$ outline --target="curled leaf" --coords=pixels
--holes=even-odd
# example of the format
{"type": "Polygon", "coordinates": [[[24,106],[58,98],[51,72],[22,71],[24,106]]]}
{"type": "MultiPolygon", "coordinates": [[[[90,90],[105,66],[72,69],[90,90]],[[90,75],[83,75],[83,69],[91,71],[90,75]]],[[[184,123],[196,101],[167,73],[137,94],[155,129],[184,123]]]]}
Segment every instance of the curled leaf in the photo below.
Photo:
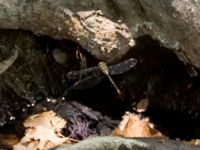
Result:
{"type": "Polygon", "coordinates": [[[118,136],[131,137],[163,137],[163,134],[159,131],[155,129],[154,128],[152,123],[150,123],[149,118],[140,118],[142,117],[138,114],[131,113],[127,112],[123,117],[123,119],[120,124],[118,128],[114,130],[113,134],[118,136]]]}
{"type": "Polygon", "coordinates": [[[61,144],[66,143],[68,144],[71,143],[69,139],[61,134],[61,129],[65,127],[66,123],[67,122],[63,119],[57,116],[56,117],[56,113],[52,111],[47,111],[49,112],[44,112],[40,114],[35,115],[30,117],[26,120],[25,119],[24,125],[26,128],[25,135],[18,144],[14,145],[14,150],[30,150],[28,149],[35,150],[45,150],[61,144]]]}

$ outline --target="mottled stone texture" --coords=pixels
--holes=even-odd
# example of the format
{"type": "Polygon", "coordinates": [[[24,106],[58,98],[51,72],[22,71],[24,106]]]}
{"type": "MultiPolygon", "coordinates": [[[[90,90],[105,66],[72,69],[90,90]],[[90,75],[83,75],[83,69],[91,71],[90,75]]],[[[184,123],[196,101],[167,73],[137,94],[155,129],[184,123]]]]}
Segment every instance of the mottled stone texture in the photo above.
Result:
{"type": "Polygon", "coordinates": [[[36,34],[44,34],[59,39],[70,39],[77,42],[90,52],[93,55],[98,58],[107,62],[117,61],[127,53],[130,48],[135,45],[134,39],[135,39],[141,36],[148,35],[153,39],[157,40],[164,46],[173,50],[176,55],[186,64],[188,63],[200,69],[200,53],[199,44],[200,38],[199,34],[200,22],[200,16],[199,11],[200,5],[200,1],[194,0],[130,0],[120,1],[122,0],[112,0],[108,1],[104,0],[86,0],[82,1],[76,0],[70,1],[72,0],[29,0],[31,1],[23,0],[0,0],[0,28],[13,29],[21,29],[30,30],[36,34]]]}
{"type": "Polygon", "coordinates": [[[77,149],[86,150],[197,150],[200,148],[189,145],[184,144],[179,141],[175,141],[167,139],[151,138],[126,138],[108,136],[103,137],[99,137],[88,139],[77,144],[71,145],[65,145],[55,148],[51,150],[79,150],[77,149]]]}

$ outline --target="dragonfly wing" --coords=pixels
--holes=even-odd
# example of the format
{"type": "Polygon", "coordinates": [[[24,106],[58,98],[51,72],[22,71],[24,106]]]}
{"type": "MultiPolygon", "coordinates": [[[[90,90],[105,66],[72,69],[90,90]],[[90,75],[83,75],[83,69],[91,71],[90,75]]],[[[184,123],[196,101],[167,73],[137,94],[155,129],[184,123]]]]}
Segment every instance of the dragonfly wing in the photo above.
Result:
{"type": "Polygon", "coordinates": [[[98,84],[105,76],[90,76],[88,77],[76,82],[72,87],[72,89],[79,90],[90,88],[98,84]]]}
{"type": "Polygon", "coordinates": [[[87,78],[87,77],[92,75],[95,74],[97,76],[101,74],[101,72],[98,67],[90,67],[92,68],[88,68],[83,70],[79,70],[71,71],[69,73],[68,72],[66,76],[68,80],[78,80],[82,78],[82,79],[87,78]]]}
{"type": "Polygon", "coordinates": [[[109,74],[112,75],[116,75],[121,74],[128,71],[129,70],[135,66],[137,62],[137,60],[133,58],[132,58],[130,59],[129,59],[118,64],[114,65],[108,67],[109,74]]]}

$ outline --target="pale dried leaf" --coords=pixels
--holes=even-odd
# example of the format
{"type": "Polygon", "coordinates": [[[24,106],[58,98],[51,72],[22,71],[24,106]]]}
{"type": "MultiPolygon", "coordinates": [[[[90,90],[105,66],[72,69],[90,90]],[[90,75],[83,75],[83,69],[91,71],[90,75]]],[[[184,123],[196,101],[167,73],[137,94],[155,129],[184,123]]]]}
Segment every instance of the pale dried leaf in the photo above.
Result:
{"type": "Polygon", "coordinates": [[[44,112],[40,114],[34,115],[30,117],[24,122],[24,126],[27,128],[29,127],[34,128],[38,126],[38,125],[48,127],[46,128],[56,129],[56,131],[59,131],[65,126],[66,122],[65,120],[61,118],[56,116],[55,112],[51,111],[47,111],[49,112],[44,112]]]}
{"type": "Polygon", "coordinates": [[[200,146],[200,139],[193,139],[189,141],[184,141],[185,143],[195,145],[200,146]]]}
{"type": "Polygon", "coordinates": [[[29,150],[27,149],[36,150],[45,150],[64,143],[71,143],[69,139],[65,137],[60,133],[61,129],[65,127],[66,122],[65,120],[57,116],[56,115],[53,111],[48,111],[50,112],[46,112],[29,117],[24,123],[24,125],[26,128],[25,135],[18,144],[14,145],[14,150],[29,150]]]}
{"type": "Polygon", "coordinates": [[[131,113],[127,112],[123,117],[123,119],[120,124],[118,128],[114,130],[113,134],[118,136],[131,137],[163,137],[162,133],[157,130],[153,128],[153,124],[151,122],[150,124],[149,118],[140,118],[142,117],[138,114],[131,113]]]}

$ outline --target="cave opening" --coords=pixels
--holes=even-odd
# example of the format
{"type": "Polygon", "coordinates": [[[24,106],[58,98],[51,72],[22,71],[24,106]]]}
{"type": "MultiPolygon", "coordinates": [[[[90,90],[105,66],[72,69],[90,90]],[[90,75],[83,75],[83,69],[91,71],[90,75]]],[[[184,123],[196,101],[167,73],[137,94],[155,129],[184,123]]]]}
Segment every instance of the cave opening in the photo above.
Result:
{"type": "MultiPolygon", "coordinates": [[[[155,127],[171,138],[177,138],[187,140],[196,138],[200,138],[200,98],[199,100],[200,81],[199,77],[190,77],[188,70],[188,66],[185,66],[175,55],[171,50],[163,47],[156,41],[147,36],[136,39],[136,46],[130,50],[128,54],[121,59],[119,63],[132,57],[137,59],[138,63],[135,67],[121,75],[111,76],[122,93],[123,99],[120,98],[112,85],[106,77],[98,84],[86,89],[67,91],[74,83],[66,80],[66,74],[70,71],[93,67],[97,66],[99,61],[94,58],[79,45],[71,41],[65,40],[56,40],[44,36],[38,37],[24,31],[4,31],[0,33],[2,38],[0,41],[0,45],[9,45],[9,47],[16,45],[21,48],[20,55],[21,60],[16,61],[17,65],[9,69],[8,72],[14,74],[18,79],[20,86],[10,86],[14,83],[9,78],[1,90],[1,96],[7,99],[1,99],[2,106],[0,111],[1,121],[4,125],[1,127],[1,131],[4,132],[11,128],[19,131],[20,126],[15,126],[17,123],[21,125],[24,118],[31,114],[50,109],[57,110],[58,102],[61,116],[66,117],[66,108],[70,109],[71,107],[65,107],[67,102],[75,101],[97,112],[101,112],[102,116],[107,116],[116,122],[112,127],[116,127],[119,122],[126,111],[133,111],[133,107],[136,107],[139,102],[144,99],[148,99],[149,103],[147,110],[142,115],[149,117],[155,125],[155,127]],[[60,49],[67,54],[67,60],[63,64],[55,60],[52,52],[56,49],[60,49]],[[65,100],[61,100],[54,103],[49,103],[47,98],[55,99],[62,98],[66,90],[70,95],[64,95],[65,100]],[[24,99],[32,97],[27,101],[35,104],[29,108],[24,111],[24,99]],[[32,70],[30,78],[25,66],[18,69],[23,62],[28,63],[29,71],[32,70]],[[22,71],[27,74],[27,80],[21,79],[18,74],[22,71]],[[14,113],[17,119],[9,121],[10,113],[14,113]],[[27,92],[32,96],[27,96],[22,92],[27,92]],[[13,33],[16,38],[12,41],[13,33]],[[22,52],[30,49],[29,53],[22,52]],[[22,88],[22,90],[15,90],[15,88],[22,88]],[[31,86],[23,86],[31,84],[31,86]],[[13,103],[13,98],[16,101],[13,103]],[[3,123],[9,120],[8,123],[3,123]]],[[[5,72],[4,76],[10,75],[5,72]]],[[[73,110],[69,110],[72,115],[73,110]]]]}
{"type": "MultiPolygon", "coordinates": [[[[132,82],[126,82],[130,84],[130,87],[127,91],[126,95],[128,100],[139,102],[144,99],[148,99],[149,103],[148,108],[145,114],[150,117],[160,131],[161,131],[171,138],[178,138],[187,140],[191,139],[200,138],[199,131],[200,121],[199,114],[200,110],[199,87],[200,80],[198,76],[191,76],[190,67],[188,70],[189,65],[184,65],[173,52],[173,50],[168,49],[162,46],[161,46],[159,42],[152,39],[148,36],[144,36],[136,39],[136,46],[128,55],[134,56],[139,62],[136,66],[134,72],[135,80],[132,80],[132,82]]],[[[195,69],[195,73],[197,73],[199,69],[195,69]]],[[[126,85],[128,88],[129,86],[127,83],[126,85]]]]}

